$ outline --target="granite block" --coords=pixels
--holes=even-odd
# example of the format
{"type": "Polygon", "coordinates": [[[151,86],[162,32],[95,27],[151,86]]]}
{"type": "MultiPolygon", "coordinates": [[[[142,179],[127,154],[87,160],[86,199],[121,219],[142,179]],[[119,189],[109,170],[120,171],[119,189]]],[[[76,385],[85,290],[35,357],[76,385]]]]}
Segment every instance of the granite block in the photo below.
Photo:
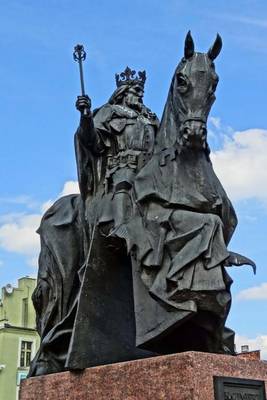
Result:
{"type": "Polygon", "coordinates": [[[213,376],[221,376],[262,380],[267,384],[267,362],[232,356],[195,352],[186,352],[176,354],[101,366],[89,368],[79,372],[65,372],[27,379],[22,382],[19,400],[124,400],[214,400],[213,376]]]}

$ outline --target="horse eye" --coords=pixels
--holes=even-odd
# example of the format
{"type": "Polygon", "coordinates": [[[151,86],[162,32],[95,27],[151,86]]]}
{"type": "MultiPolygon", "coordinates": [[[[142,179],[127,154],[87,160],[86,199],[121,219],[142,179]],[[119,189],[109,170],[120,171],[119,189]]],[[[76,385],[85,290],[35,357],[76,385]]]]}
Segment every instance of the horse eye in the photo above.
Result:
{"type": "Polygon", "coordinates": [[[187,82],[185,78],[182,74],[179,74],[177,77],[177,82],[179,86],[183,86],[187,84],[187,82]]]}
{"type": "Polygon", "coordinates": [[[185,92],[187,90],[188,86],[188,81],[186,77],[182,74],[180,74],[182,73],[178,74],[177,79],[177,84],[178,88],[180,91],[185,92]]]}

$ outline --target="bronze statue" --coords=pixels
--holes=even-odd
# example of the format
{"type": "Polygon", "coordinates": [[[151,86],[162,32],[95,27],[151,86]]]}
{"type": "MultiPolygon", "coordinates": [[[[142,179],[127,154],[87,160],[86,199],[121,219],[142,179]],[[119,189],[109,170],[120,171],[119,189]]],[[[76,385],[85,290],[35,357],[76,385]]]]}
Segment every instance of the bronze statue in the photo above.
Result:
{"type": "Polygon", "coordinates": [[[224,326],[231,304],[230,288],[232,281],[226,271],[227,266],[249,264],[255,269],[255,264],[245,257],[228,251],[227,247],[235,228],[237,221],[232,205],[212,168],[207,140],[207,118],[214,99],[218,79],[213,62],[220,52],[222,44],[219,34],[207,54],[195,52],[193,40],[189,31],[185,41],[184,57],[177,67],[172,81],[160,126],[157,117],[142,102],[146,75],[144,71],[137,74],[129,68],[116,77],[117,88],[107,103],[92,113],[90,98],[82,92],[75,105],[81,114],[80,124],[75,135],[75,147],[81,195],[68,196],[59,200],[47,211],[40,226],[41,250],[39,265],[38,285],[33,298],[37,314],[38,330],[41,336],[41,345],[30,371],[31,376],[157,355],[189,350],[234,354],[234,332],[224,326]]]}

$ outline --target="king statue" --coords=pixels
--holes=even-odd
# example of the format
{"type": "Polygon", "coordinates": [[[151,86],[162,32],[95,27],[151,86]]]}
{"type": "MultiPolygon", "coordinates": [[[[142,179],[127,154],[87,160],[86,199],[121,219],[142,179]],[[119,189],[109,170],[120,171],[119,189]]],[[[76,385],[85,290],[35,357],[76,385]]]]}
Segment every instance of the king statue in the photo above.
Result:
{"type": "MultiPolygon", "coordinates": [[[[106,361],[106,349],[103,341],[93,345],[94,350],[89,351],[89,361],[87,352],[80,349],[84,347],[88,348],[88,335],[93,336],[92,330],[99,329],[91,314],[101,310],[107,327],[110,322],[114,329],[118,329],[111,344],[108,338],[106,344],[112,361],[140,357],[151,354],[134,348],[134,331],[133,306],[130,269],[124,266],[129,263],[127,255],[123,253],[123,260],[114,256],[123,247],[122,240],[118,240],[123,226],[133,215],[135,206],[132,191],[134,177],[152,156],[156,134],[159,124],[157,116],[143,104],[144,87],[146,79],[146,71],[136,72],[127,67],[124,72],[115,75],[117,88],[105,105],[91,112],[91,100],[87,95],[77,97],[76,106],[81,115],[79,126],[75,134],[75,147],[80,195],[72,195],[61,198],[47,211],[43,218],[38,232],[41,237],[41,251],[39,262],[38,284],[33,297],[37,315],[37,326],[41,339],[41,346],[32,364],[30,375],[39,375],[61,371],[65,369],[86,367],[92,358],[100,360],[92,363],[102,363],[100,346],[106,361]],[[92,272],[93,256],[92,245],[101,235],[101,241],[106,239],[108,246],[103,242],[100,252],[107,252],[112,264],[117,263],[118,277],[122,280],[126,299],[115,301],[118,294],[122,296],[121,288],[114,286],[112,296],[118,307],[116,314],[114,308],[111,315],[105,313],[107,308],[88,304],[96,301],[96,295],[102,303],[107,288],[99,288],[100,282],[107,286],[106,277],[97,279],[97,284],[93,284],[92,272]],[[126,313],[124,327],[116,318],[121,315],[124,306],[126,313]],[[89,302],[83,304],[88,294],[89,302]],[[120,348],[121,356],[116,349],[120,348]]],[[[113,334],[109,329],[109,337],[113,334]]]]}
{"type": "Polygon", "coordinates": [[[149,110],[143,103],[144,86],[146,78],[145,71],[137,73],[139,77],[135,77],[135,72],[128,67],[120,75],[116,74],[117,88],[107,103],[95,112],[92,118],[90,107],[90,99],[86,96],[79,96],[75,106],[81,113],[80,125],[75,136],[76,150],[79,181],[81,194],[85,202],[94,194],[98,194],[101,198],[102,207],[97,218],[97,223],[107,224],[111,222],[114,230],[129,218],[132,207],[129,192],[132,188],[133,180],[136,174],[152,156],[156,132],[159,124],[156,115],[149,110]],[[92,166],[90,174],[87,165],[92,166]]]}

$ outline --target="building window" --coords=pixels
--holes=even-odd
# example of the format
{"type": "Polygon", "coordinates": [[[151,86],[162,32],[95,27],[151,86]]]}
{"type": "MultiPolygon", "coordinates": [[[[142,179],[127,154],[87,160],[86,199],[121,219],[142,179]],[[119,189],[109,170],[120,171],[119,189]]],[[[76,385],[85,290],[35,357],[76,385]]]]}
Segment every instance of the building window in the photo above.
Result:
{"type": "Polygon", "coordinates": [[[20,363],[20,367],[28,367],[30,366],[32,350],[32,342],[24,341],[22,341],[21,344],[20,363]]]}

